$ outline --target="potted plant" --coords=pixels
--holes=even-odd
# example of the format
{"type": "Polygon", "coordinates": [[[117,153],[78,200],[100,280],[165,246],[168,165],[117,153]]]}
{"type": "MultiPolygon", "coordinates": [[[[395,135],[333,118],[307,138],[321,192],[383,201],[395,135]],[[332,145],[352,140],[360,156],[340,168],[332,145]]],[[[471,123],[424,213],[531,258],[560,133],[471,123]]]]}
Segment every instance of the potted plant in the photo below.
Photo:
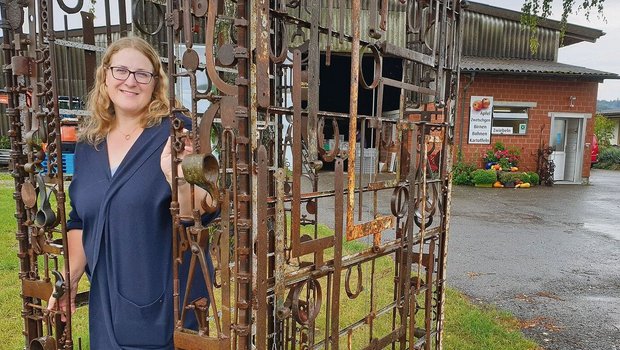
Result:
{"type": "Polygon", "coordinates": [[[483,160],[485,167],[485,169],[490,169],[492,165],[496,164],[498,162],[498,158],[495,156],[495,152],[492,150],[487,150],[484,156],[483,155],[483,160]]]}
{"type": "Polygon", "coordinates": [[[483,160],[486,169],[490,169],[493,165],[498,164],[502,170],[509,170],[514,167],[516,167],[519,161],[520,151],[516,148],[513,147],[507,150],[503,143],[499,142],[496,142],[492,149],[486,151],[486,152],[483,156],[483,160]]]}
{"type": "Polygon", "coordinates": [[[492,187],[497,180],[497,174],[495,170],[489,169],[478,169],[471,173],[472,181],[476,187],[492,187]]]}

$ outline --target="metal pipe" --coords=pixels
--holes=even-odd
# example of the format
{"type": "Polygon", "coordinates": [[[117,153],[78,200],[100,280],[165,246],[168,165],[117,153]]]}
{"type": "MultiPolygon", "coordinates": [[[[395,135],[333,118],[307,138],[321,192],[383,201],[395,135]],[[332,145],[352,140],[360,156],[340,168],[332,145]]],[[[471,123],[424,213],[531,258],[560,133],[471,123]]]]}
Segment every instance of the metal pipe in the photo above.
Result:
{"type": "Polygon", "coordinates": [[[470,78],[466,85],[464,86],[463,90],[463,94],[461,97],[461,110],[459,121],[459,152],[463,151],[462,150],[463,136],[464,121],[465,113],[465,104],[467,97],[467,92],[469,88],[474,81],[475,77],[475,72],[472,72],[469,76],[470,78]]]}

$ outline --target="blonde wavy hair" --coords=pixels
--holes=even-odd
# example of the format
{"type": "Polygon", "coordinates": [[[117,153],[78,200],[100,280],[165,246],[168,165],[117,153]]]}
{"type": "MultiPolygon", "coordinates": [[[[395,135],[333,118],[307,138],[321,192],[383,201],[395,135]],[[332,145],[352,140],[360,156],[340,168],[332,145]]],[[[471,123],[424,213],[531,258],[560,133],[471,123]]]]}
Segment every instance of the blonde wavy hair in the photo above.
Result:
{"type": "Polygon", "coordinates": [[[96,72],[95,83],[88,96],[87,108],[91,115],[85,118],[80,128],[79,140],[96,146],[103,141],[114,124],[115,117],[114,106],[107,93],[106,76],[112,56],[123,49],[132,48],[144,54],[154,67],[155,86],[150,104],[148,106],[148,112],[142,117],[141,126],[146,128],[158,125],[165,116],[169,115],[168,85],[168,78],[161,63],[157,52],[148,42],[141,38],[133,36],[119,39],[108,47],[96,72]]]}

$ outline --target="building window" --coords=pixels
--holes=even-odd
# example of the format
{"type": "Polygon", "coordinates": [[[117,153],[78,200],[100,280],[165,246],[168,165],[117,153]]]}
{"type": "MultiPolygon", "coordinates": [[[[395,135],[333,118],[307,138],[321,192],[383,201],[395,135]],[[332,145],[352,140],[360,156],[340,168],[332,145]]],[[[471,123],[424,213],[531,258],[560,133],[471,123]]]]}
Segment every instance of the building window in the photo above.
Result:
{"type": "Polygon", "coordinates": [[[495,105],[493,109],[492,128],[491,133],[495,135],[501,134],[506,135],[525,135],[527,132],[529,118],[528,113],[529,108],[522,106],[499,106],[495,105]]]}

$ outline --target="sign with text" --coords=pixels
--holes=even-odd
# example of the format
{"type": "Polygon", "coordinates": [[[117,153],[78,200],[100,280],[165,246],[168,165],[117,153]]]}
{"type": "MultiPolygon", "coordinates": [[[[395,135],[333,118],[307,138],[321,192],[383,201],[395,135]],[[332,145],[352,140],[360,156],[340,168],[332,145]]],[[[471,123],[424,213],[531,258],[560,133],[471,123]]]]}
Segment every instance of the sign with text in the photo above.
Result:
{"type": "Polygon", "coordinates": [[[490,144],[491,140],[492,111],[493,107],[493,96],[472,96],[470,102],[469,136],[468,141],[469,144],[490,144]]]}
{"type": "Polygon", "coordinates": [[[513,134],[513,128],[511,127],[492,127],[492,134],[513,134]]]}

